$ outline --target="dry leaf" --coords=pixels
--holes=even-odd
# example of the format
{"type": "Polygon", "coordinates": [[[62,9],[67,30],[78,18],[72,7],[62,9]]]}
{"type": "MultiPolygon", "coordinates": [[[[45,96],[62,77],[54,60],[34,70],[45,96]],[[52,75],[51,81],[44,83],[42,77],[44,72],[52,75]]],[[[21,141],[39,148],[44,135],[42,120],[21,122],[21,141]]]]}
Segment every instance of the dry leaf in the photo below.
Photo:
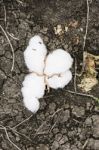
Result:
{"type": "Polygon", "coordinates": [[[98,82],[97,77],[96,79],[97,75],[97,72],[95,67],[95,63],[97,63],[94,61],[98,59],[98,56],[94,57],[96,56],[89,53],[85,52],[84,53],[85,67],[85,71],[82,81],[81,79],[81,84],[77,85],[82,88],[82,90],[87,92],[91,90],[98,82]]]}
{"type": "Polygon", "coordinates": [[[89,77],[84,77],[81,82],[81,84],[77,85],[82,88],[83,91],[87,92],[91,90],[98,82],[98,80],[97,79],[92,77],[88,78],[89,77]]]}
{"type": "MultiPolygon", "coordinates": [[[[89,76],[96,78],[97,75],[97,71],[95,69],[95,59],[90,55],[88,53],[85,59],[85,68],[86,76],[91,77],[89,76]]],[[[85,55],[86,55],[86,54],[85,53],[85,55]]]]}

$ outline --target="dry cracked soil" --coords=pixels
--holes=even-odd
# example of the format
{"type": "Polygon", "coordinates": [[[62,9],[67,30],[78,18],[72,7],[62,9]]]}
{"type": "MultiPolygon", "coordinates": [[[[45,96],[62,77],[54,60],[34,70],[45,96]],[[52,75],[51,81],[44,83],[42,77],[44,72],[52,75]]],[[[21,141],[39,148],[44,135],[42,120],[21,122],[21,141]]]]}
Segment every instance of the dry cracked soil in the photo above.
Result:
{"type": "MultiPolygon", "coordinates": [[[[68,51],[77,62],[77,71],[80,72],[81,68],[83,52],[82,48],[83,46],[83,38],[85,34],[86,24],[87,9],[87,5],[86,0],[0,0],[0,68],[0,150],[59,150],[99,150],[99,104],[95,101],[94,97],[99,97],[99,83],[88,93],[83,94],[82,90],[78,88],[78,84],[82,78],[77,76],[77,81],[74,85],[75,69],[75,64],[72,68],[73,75],[73,79],[68,86],[61,90],[51,90],[49,94],[46,90],[44,98],[40,99],[40,110],[34,115],[25,108],[23,104],[22,98],[21,91],[20,91],[24,77],[28,72],[24,62],[23,53],[27,45],[30,38],[36,34],[39,34],[43,39],[46,44],[49,52],[57,48],[63,48],[68,51]],[[66,26],[68,30],[61,35],[62,36],[56,35],[53,28],[59,24],[63,25],[62,27],[66,26]],[[10,45],[6,35],[9,38],[14,50],[15,58],[14,69],[11,73],[12,59],[13,59],[10,45]],[[75,88],[75,84],[77,87],[77,92],[72,92],[75,88]],[[1,28],[1,26],[4,30],[4,32],[1,28]],[[85,95],[87,94],[91,96],[85,95]]],[[[89,20],[88,32],[86,42],[85,49],[92,54],[99,55],[99,0],[89,0],[89,6],[90,10],[89,17],[88,22],[89,20]]],[[[97,77],[99,80],[99,75],[97,77]]],[[[99,71],[97,67],[97,71],[99,71]]]]}

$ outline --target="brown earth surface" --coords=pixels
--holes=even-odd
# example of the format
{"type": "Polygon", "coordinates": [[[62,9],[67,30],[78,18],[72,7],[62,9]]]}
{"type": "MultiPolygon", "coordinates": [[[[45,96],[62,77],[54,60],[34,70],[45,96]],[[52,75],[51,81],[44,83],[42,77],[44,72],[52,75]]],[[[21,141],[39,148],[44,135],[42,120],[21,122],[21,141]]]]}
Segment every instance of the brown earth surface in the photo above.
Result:
{"type": "MultiPolygon", "coordinates": [[[[21,92],[21,88],[24,77],[28,72],[24,62],[23,53],[25,49],[30,38],[36,34],[39,34],[43,39],[46,44],[49,51],[53,50],[57,48],[63,48],[68,51],[77,62],[78,72],[80,72],[81,68],[83,52],[83,38],[85,34],[86,25],[87,7],[86,0],[0,0],[0,23],[3,28],[5,32],[8,36],[12,44],[14,49],[15,59],[15,64],[13,72],[11,72],[12,60],[12,55],[11,48],[7,39],[3,31],[0,29],[0,150],[45,150],[99,150],[99,105],[94,98],[95,97],[99,97],[99,83],[89,92],[82,95],[82,90],[77,87],[82,78],[77,76],[77,80],[76,84],[77,88],[77,92],[71,93],[75,88],[74,80],[75,72],[75,65],[73,65],[72,70],[74,76],[72,81],[68,86],[61,90],[51,90],[49,94],[46,90],[44,98],[40,100],[40,110],[34,115],[25,108],[23,104],[21,92]],[[68,28],[67,32],[64,32],[61,36],[55,35],[54,29],[59,23],[63,27],[67,26],[68,28]],[[86,95],[87,94],[93,95],[93,97],[86,95]],[[76,22],[78,24],[73,24],[76,22]]],[[[99,0],[89,0],[89,6],[90,10],[89,15],[89,21],[88,32],[86,41],[85,50],[95,55],[99,55],[99,0]]],[[[99,67],[97,65],[97,71],[99,71],[99,67]]],[[[99,75],[97,77],[99,80],[99,75]]]]}

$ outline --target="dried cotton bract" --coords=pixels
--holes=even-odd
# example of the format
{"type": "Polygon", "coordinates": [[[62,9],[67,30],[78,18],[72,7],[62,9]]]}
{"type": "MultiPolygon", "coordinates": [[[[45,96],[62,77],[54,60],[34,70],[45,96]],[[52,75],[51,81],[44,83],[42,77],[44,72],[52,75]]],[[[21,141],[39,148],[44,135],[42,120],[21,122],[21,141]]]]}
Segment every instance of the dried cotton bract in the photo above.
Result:
{"type": "Polygon", "coordinates": [[[69,83],[72,78],[72,74],[70,70],[69,69],[71,68],[73,61],[73,60],[69,53],[61,49],[57,49],[48,55],[47,54],[47,50],[45,45],[44,44],[42,39],[38,36],[35,36],[30,39],[29,44],[24,53],[24,56],[25,62],[29,70],[30,74],[26,76],[23,82],[23,86],[21,90],[23,97],[23,101],[26,108],[34,113],[36,113],[38,110],[40,106],[39,101],[38,99],[43,97],[45,91],[45,87],[46,85],[54,89],[63,88],[69,83]]]}

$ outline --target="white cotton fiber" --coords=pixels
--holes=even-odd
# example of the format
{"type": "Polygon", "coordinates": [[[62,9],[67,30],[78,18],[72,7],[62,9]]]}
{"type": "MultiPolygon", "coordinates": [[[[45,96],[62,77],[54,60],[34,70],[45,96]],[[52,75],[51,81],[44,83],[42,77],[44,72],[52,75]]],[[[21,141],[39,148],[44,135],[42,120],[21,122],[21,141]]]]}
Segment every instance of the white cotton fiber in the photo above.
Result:
{"type": "Polygon", "coordinates": [[[46,66],[44,72],[46,75],[50,76],[54,74],[59,74],[65,72],[65,71],[70,69],[72,65],[73,61],[73,60],[69,53],[61,49],[57,49],[51,53],[47,56],[46,62],[46,66]]]}
{"type": "Polygon", "coordinates": [[[25,97],[27,98],[23,98],[23,102],[26,108],[32,112],[35,113],[37,112],[40,106],[40,104],[37,98],[32,97],[32,98],[25,97]]]}
{"type": "Polygon", "coordinates": [[[24,80],[23,82],[23,86],[21,90],[22,92],[23,97],[26,98],[30,97],[41,98],[43,97],[45,89],[44,77],[42,76],[38,76],[34,73],[30,73],[32,74],[27,75],[24,80]]]}
{"type": "Polygon", "coordinates": [[[35,72],[39,74],[43,74],[44,65],[44,61],[47,53],[47,50],[45,44],[44,45],[43,41],[40,36],[36,35],[37,36],[32,37],[29,42],[29,44],[25,51],[24,52],[24,56],[25,62],[30,72],[35,72]]]}
{"type": "Polygon", "coordinates": [[[48,78],[47,76],[46,80],[47,82],[49,87],[53,88],[54,89],[63,88],[69,83],[72,78],[72,74],[71,71],[67,70],[69,71],[66,71],[66,72],[59,75],[55,75],[51,77],[48,78]]]}

